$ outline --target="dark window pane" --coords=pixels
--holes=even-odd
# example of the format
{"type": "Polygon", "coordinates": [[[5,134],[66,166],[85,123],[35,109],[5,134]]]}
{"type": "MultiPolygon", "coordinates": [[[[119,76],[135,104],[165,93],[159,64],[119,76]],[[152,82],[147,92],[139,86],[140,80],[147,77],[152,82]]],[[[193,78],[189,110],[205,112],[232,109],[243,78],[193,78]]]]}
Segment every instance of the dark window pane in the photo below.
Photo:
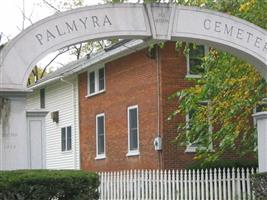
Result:
{"type": "Polygon", "coordinates": [[[98,117],[98,134],[103,134],[104,132],[104,116],[100,116],[102,117],[98,117]]]}
{"type": "Polygon", "coordinates": [[[95,93],[95,72],[91,72],[89,75],[90,85],[90,92],[89,90],[90,94],[95,93]]]}
{"type": "Polygon", "coordinates": [[[72,139],[71,126],[70,126],[68,127],[67,128],[67,150],[71,150],[72,146],[72,139]]]}
{"type": "Polygon", "coordinates": [[[104,154],[104,135],[99,135],[98,138],[98,154],[104,154]]]}
{"type": "Polygon", "coordinates": [[[98,143],[98,152],[97,150],[98,155],[100,154],[104,154],[104,116],[101,116],[97,118],[97,129],[98,133],[97,131],[98,143]]]}
{"type": "Polygon", "coordinates": [[[43,88],[44,89],[40,89],[40,108],[45,108],[45,89],[43,88]]]}
{"type": "Polygon", "coordinates": [[[135,128],[137,128],[137,109],[131,109],[130,112],[130,129],[135,128]]]}
{"type": "Polygon", "coordinates": [[[137,113],[138,115],[137,110],[137,108],[136,108],[129,110],[129,129],[130,145],[130,150],[137,150],[138,148],[138,127],[137,116],[138,118],[137,113]]]}
{"type": "Polygon", "coordinates": [[[130,132],[130,150],[137,150],[138,148],[138,142],[137,133],[137,129],[132,129],[130,132]]]}
{"type": "Polygon", "coordinates": [[[100,68],[102,69],[99,69],[99,91],[102,90],[104,90],[105,84],[105,75],[104,68],[100,68]]]}
{"type": "Polygon", "coordinates": [[[65,128],[61,128],[61,147],[62,151],[65,151],[66,149],[66,129],[65,128]]]}
{"type": "Polygon", "coordinates": [[[203,62],[202,60],[205,55],[205,47],[202,45],[196,45],[190,44],[189,47],[190,51],[189,52],[189,64],[190,70],[189,68],[190,73],[195,75],[200,74],[204,72],[204,70],[201,66],[203,62]]]}

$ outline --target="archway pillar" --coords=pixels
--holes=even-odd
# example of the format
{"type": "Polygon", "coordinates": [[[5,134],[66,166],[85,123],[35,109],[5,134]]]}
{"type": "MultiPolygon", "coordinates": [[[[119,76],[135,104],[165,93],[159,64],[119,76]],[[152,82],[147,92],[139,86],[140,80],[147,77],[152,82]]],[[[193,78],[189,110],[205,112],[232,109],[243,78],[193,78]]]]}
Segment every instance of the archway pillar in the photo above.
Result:
{"type": "Polygon", "coordinates": [[[258,156],[259,172],[267,172],[267,113],[265,110],[264,112],[260,112],[253,115],[253,116],[257,123],[257,132],[258,140],[257,138],[258,144],[258,156]]]}
{"type": "Polygon", "coordinates": [[[28,152],[27,145],[28,147],[27,140],[28,136],[27,136],[26,109],[26,92],[2,92],[0,98],[0,110],[1,114],[0,121],[1,125],[0,126],[0,135],[1,139],[0,152],[1,153],[0,158],[0,169],[2,170],[29,169],[28,162],[28,152]]]}

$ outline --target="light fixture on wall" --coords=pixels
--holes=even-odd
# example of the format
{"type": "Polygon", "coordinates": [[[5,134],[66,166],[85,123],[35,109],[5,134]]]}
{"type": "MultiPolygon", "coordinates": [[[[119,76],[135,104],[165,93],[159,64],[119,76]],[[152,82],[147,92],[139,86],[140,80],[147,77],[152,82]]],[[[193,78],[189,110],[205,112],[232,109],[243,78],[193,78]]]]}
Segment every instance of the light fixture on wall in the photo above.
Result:
{"type": "Polygon", "coordinates": [[[55,112],[51,112],[51,118],[53,121],[54,122],[58,123],[59,121],[59,111],[53,111],[55,112]]]}

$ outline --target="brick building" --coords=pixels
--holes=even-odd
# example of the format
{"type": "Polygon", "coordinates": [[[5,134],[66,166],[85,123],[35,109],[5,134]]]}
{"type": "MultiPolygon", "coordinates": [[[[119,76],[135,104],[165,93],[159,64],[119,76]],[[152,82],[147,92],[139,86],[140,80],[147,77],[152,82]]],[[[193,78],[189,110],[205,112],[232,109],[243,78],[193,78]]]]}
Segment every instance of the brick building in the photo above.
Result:
{"type": "MultiPolygon", "coordinates": [[[[179,146],[172,143],[177,134],[177,123],[184,122],[190,118],[190,112],[186,117],[180,116],[170,121],[166,120],[177,106],[176,100],[169,100],[168,97],[176,91],[192,86],[193,82],[186,78],[199,78],[201,71],[201,59],[206,53],[206,47],[199,45],[194,48],[190,45],[190,53],[187,57],[181,52],[176,51],[174,42],[166,42],[163,48],[156,47],[149,51],[147,42],[139,40],[123,41],[95,55],[91,55],[69,64],[44,78],[31,88],[35,91],[27,96],[27,111],[31,113],[43,111],[48,113],[45,118],[44,130],[40,130],[40,134],[46,133],[42,143],[45,149],[42,162],[46,164],[41,168],[56,169],[80,169],[99,171],[109,171],[129,169],[183,169],[192,163],[196,147],[194,144],[186,146],[179,146]],[[155,142],[159,145],[155,148],[155,142]]],[[[232,158],[233,154],[227,154],[226,159],[232,158]]]]}
{"type": "Polygon", "coordinates": [[[176,100],[168,100],[169,96],[176,91],[191,86],[193,83],[186,79],[188,76],[197,78],[199,59],[197,56],[204,55],[205,50],[204,46],[198,46],[187,59],[182,52],[178,53],[175,49],[175,42],[167,42],[163,48],[157,48],[149,52],[147,48],[135,52],[128,55],[94,67],[87,70],[79,75],[79,93],[81,168],[86,170],[107,171],[130,169],[163,169],[184,168],[190,164],[194,155],[194,148],[190,147],[179,147],[172,142],[176,135],[176,128],[178,123],[185,120],[183,116],[169,122],[167,118],[177,105],[176,100]],[[158,137],[162,138],[162,150],[155,150],[154,145],[154,140],[158,137]]]}

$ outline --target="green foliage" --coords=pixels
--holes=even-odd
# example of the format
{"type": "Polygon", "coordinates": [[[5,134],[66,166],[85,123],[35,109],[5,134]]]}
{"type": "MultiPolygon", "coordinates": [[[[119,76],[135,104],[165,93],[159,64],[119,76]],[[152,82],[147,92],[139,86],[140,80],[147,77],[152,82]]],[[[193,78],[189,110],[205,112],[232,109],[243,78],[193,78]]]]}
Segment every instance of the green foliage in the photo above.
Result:
{"type": "Polygon", "coordinates": [[[99,180],[98,175],[94,173],[88,172],[69,170],[60,170],[56,171],[42,170],[20,170],[16,171],[10,171],[0,172],[0,199],[7,200],[13,200],[17,199],[24,200],[48,200],[50,199],[67,200],[73,199],[78,200],[85,200],[89,199],[91,200],[98,199],[98,194],[97,189],[99,185],[99,180]]]}
{"type": "MultiPolygon", "coordinates": [[[[178,134],[176,138],[176,142],[181,145],[186,145],[190,143],[197,143],[198,147],[195,159],[201,159],[208,162],[211,162],[217,159],[227,150],[232,150],[239,153],[240,157],[252,152],[255,156],[256,141],[255,132],[253,125],[251,116],[256,105],[260,103],[265,96],[266,83],[260,75],[252,66],[241,60],[227,53],[211,49],[209,55],[204,58],[202,68],[203,66],[204,73],[200,79],[191,79],[195,84],[194,86],[180,91],[172,95],[172,98],[177,98],[178,102],[177,108],[172,115],[186,115],[190,110],[194,110],[194,113],[190,120],[189,124],[183,123],[178,123],[178,134]],[[200,106],[200,101],[208,101],[208,106],[200,106]],[[212,133],[207,131],[209,126],[213,128],[212,133]],[[213,151],[209,148],[213,146],[213,151]]],[[[267,5],[265,0],[242,0],[228,1],[224,0],[215,2],[210,0],[200,1],[192,1],[179,1],[180,4],[188,5],[201,6],[230,14],[242,18],[266,29],[267,25],[266,21],[267,15],[267,5]]],[[[188,54],[189,48],[184,46],[184,53],[188,54]]],[[[177,44],[177,48],[181,48],[181,44],[177,44]]]]}
{"type": "Polygon", "coordinates": [[[263,200],[267,199],[267,174],[266,172],[264,173],[259,173],[252,176],[252,188],[254,192],[255,196],[257,200],[263,200]]]}
{"type": "Polygon", "coordinates": [[[205,162],[197,161],[187,166],[187,169],[200,169],[221,168],[257,168],[258,166],[258,161],[256,160],[215,160],[217,161],[209,162],[205,162]]]}

